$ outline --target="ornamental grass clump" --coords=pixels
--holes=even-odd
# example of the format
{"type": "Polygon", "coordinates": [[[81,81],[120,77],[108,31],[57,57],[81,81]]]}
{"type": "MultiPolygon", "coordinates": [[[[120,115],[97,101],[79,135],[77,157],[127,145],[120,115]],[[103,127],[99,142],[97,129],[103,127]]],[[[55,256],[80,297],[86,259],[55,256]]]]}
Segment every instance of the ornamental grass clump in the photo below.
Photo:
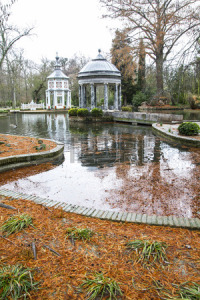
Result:
{"type": "Polygon", "coordinates": [[[196,283],[192,282],[188,282],[181,284],[179,287],[179,293],[181,297],[181,299],[185,299],[195,300],[200,299],[200,285],[196,283]]]}
{"type": "Polygon", "coordinates": [[[87,228],[78,228],[75,227],[71,228],[67,228],[66,233],[66,237],[74,240],[90,240],[91,238],[94,234],[95,233],[91,230],[87,228]]]}
{"type": "Polygon", "coordinates": [[[103,297],[107,297],[106,299],[112,300],[113,299],[118,299],[120,298],[118,297],[123,295],[118,283],[113,279],[109,277],[104,276],[102,273],[95,273],[95,274],[90,277],[92,278],[86,278],[80,286],[81,289],[84,289],[87,294],[87,298],[88,300],[99,299],[103,299],[103,297]]]}
{"type": "Polygon", "coordinates": [[[11,235],[13,233],[18,232],[32,224],[32,218],[28,215],[24,214],[18,215],[20,214],[12,216],[6,221],[5,221],[1,228],[1,231],[6,233],[7,236],[11,235]]]}
{"type": "Polygon", "coordinates": [[[27,299],[27,295],[29,298],[29,291],[37,289],[37,287],[38,283],[33,281],[33,278],[31,270],[20,265],[16,265],[12,266],[8,265],[0,268],[0,299],[27,299]]]}
{"type": "Polygon", "coordinates": [[[180,125],[179,124],[178,130],[180,134],[188,136],[198,135],[199,131],[200,131],[200,127],[197,123],[191,122],[185,122],[180,125]]]}
{"type": "Polygon", "coordinates": [[[126,244],[127,249],[131,250],[132,251],[136,251],[136,252],[138,256],[138,261],[142,262],[142,263],[147,265],[155,262],[162,263],[167,261],[166,252],[167,245],[165,243],[156,241],[152,242],[145,240],[133,240],[135,241],[131,241],[126,244]]]}

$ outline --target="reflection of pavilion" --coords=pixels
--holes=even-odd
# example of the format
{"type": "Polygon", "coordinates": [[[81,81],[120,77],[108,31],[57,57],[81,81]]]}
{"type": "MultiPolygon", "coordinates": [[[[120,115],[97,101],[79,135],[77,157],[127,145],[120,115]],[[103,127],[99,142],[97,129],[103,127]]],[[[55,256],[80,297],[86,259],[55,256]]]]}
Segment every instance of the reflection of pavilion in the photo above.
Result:
{"type": "Polygon", "coordinates": [[[46,91],[46,108],[49,109],[57,109],[70,108],[71,106],[71,92],[69,88],[69,79],[61,70],[61,66],[59,62],[59,58],[60,57],[56,56],[56,60],[55,69],[53,73],[49,76],[47,77],[48,81],[48,88],[46,91]]]}
{"type": "Polygon", "coordinates": [[[159,160],[158,153],[158,149],[160,145],[156,139],[154,135],[149,136],[145,136],[142,128],[135,128],[133,133],[132,129],[120,127],[108,127],[104,129],[103,128],[101,134],[95,135],[95,128],[90,128],[90,130],[86,132],[83,137],[80,141],[80,147],[79,158],[84,166],[95,166],[100,167],[109,166],[113,165],[118,162],[127,162],[125,163],[130,164],[142,165],[149,162],[159,160]]]}

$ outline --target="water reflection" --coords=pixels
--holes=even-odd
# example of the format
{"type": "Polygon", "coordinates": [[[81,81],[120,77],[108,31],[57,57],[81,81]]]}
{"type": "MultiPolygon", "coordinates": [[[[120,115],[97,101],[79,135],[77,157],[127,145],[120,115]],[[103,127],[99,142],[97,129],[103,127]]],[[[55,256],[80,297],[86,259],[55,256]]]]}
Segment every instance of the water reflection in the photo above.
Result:
{"type": "Polygon", "coordinates": [[[16,114],[0,120],[0,133],[7,133],[33,136],[54,139],[65,143],[65,161],[54,169],[7,184],[6,188],[51,198],[60,201],[104,209],[130,211],[151,214],[185,216],[189,217],[198,216],[199,209],[199,162],[200,154],[198,149],[190,151],[186,148],[178,148],[161,140],[152,133],[151,127],[145,127],[117,124],[95,124],[69,123],[68,116],[63,114],[16,114]],[[17,124],[17,128],[13,128],[9,124],[17,124]]]}

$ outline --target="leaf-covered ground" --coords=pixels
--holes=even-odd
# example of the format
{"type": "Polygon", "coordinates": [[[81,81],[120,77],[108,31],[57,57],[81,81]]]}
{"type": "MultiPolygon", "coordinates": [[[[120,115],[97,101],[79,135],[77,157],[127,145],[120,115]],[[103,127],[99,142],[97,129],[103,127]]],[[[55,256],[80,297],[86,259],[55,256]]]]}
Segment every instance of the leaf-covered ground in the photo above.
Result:
{"type": "Polygon", "coordinates": [[[14,155],[28,154],[33,153],[38,153],[38,152],[50,150],[56,147],[56,143],[52,141],[48,140],[42,140],[35,138],[31,137],[19,136],[12,135],[0,134],[0,158],[2,157],[6,157],[14,155]],[[39,142],[37,141],[41,141],[45,144],[45,148],[40,150],[36,150],[35,146],[36,147],[40,146],[39,142]]]}
{"type": "MultiPolygon", "coordinates": [[[[124,296],[117,299],[166,299],[165,293],[172,295],[176,294],[175,286],[187,281],[193,281],[199,283],[200,279],[200,232],[183,229],[115,222],[86,217],[71,213],[67,213],[60,209],[48,208],[23,199],[17,200],[1,196],[0,202],[16,207],[18,212],[30,215],[33,219],[33,225],[22,231],[4,238],[0,231],[0,265],[11,264],[22,264],[35,270],[34,279],[40,282],[40,289],[31,293],[31,299],[87,299],[84,291],[80,291],[78,287],[87,276],[94,272],[101,272],[106,275],[113,278],[119,283],[124,296]],[[168,263],[146,267],[136,262],[137,255],[127,251],[125,245],[128,241],[137,239],[164,242],[168,245],[167,251],[168,263]],[[88,228],[95,232],[90,241],[72,241],[66,237],[66,230],[71,227],[88,228]],[[34,259],[31,246],[34,241],[37,251],[37,260],[34,259]],[[61,256],[57,255],[48,249],[56,251],[61,256]]],[[[0,227],[12,215],[17,211],[0,207],[0,227]]]]}

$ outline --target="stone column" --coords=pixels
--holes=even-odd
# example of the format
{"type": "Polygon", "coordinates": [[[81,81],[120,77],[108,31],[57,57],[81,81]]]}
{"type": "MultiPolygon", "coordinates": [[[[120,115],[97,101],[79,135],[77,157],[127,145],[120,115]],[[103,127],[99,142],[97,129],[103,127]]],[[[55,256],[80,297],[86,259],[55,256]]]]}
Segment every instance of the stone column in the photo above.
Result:
{"type": "Polygon", "coordinates": [[[65,94],[63,89],[62,94],[62,105],[64,108],[65,104],[65,94]]]}
{"type": "Polygon", "coordinates": [[[97,107],[97,103],[96,94],[96,86],[94,86],[94,101],[95,109],[97,107]]]}
{"type": "Polygon", "coordinates": [[[119,86],[119,100],[118,105],[119,103],[118,107],[120,111],[121,109],[121,83],[119,86]]]}
{"type": "Polygon", "coordinates": [[[51,109],[51,93],[52,92],[48,91],[48,105],[51,109]]]}
{"type": "Polygon", "coordinates": [[[70,107],[69,102],[69,89],[67,92],[67,108],[69,108],[70,107]]]}
{"type": "Polygon", "coordinates": [[[71,91],[69,89],[69,106],[71,109],[71,91]]]}
{"type": "Polygon", "coordinates": [[[84,88],[82,84],[81,86],[81,93],[80,104],[80,108],[83,108],[84,96],[84,88]]]}
{"type": "Polygon", "coordinates": [[[95,108],[95,97],[94,88],[94,84],[92,84],[90,85],[91,89],[91,109],[95,108]]]}
{"type": "Polygon", "coordinates": [[[53,107],[54,109],[56,105],[57,108],[57,93],[58,92],[54,91],[54,98],[53,103],[53,107]]]}
{"type": "Polygon", "coordinates": [[[116,82],[115,87],[115,91],[114,104],[114,109],[117,110],[118,110],[118,85],[116,82]]]}
{"type": "Polygon", "coordinates": [[[104,83],[104,110],[108,110],[108,84],[106,83],[104,83]]]}
{"type": "Polygon", "coordinates": [[[87,105],[86,100],[86,86],[84,86],[83,91],[84,91],[83,94],[84,95],[83,98],[83,108],[86,108],[87,105]]]}
{"type": "Polygon", "coordinates": [[[81,85],[79,85],[79,107],[81,107],[81,85]]]}

